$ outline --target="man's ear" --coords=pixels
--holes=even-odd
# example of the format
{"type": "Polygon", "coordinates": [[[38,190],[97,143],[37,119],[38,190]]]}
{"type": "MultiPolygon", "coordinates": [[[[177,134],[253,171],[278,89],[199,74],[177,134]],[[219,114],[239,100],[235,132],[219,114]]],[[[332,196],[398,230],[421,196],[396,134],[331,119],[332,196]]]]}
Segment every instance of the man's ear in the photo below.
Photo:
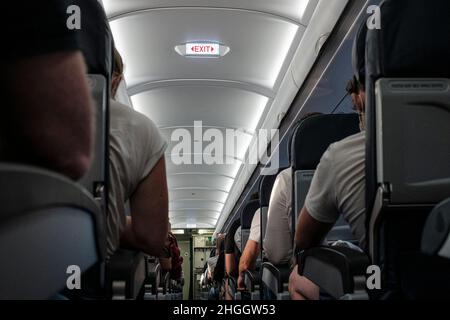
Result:
{"type": "Polygon", "coordinates": [[[365,110],[365,95],[360,93],[361,94],[356,95],[356,105],[358,109],[358,112],[364,112],[365,110]]]}
{"type": "Polygon", "coordinates": [[[117,76],[119,77],[112,77],[111,82],[111,88],[112,98],[115,98],[119,86],[122,78],[120,77],[122,76],[117,76]]]}

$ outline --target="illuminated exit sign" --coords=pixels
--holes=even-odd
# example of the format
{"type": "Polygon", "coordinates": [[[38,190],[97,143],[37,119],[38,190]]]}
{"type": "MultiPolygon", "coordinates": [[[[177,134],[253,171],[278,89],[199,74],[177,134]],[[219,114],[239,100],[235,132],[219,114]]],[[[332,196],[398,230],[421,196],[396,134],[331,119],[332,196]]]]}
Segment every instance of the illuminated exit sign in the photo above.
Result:
{"type": "Polygon", "coordinates": [[[186,46],[186,55],[191,56],[220,56],[220,46],[219,44],[211,43],[187,43],[186,46]]]}

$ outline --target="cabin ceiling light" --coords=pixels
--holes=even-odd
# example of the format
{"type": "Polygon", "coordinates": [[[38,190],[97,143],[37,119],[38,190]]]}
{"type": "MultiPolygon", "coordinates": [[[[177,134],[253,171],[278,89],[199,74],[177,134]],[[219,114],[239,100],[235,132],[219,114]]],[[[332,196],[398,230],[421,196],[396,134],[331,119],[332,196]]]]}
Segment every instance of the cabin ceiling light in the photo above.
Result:
{"type": "Polygon", "coordinates": [[[202,235],[207,234],[212,234],[214,230],[206,229],[199,229],[198,232],[198,234],[202,235]]]}
{"type": "Polygon", "coordinates": [[[222,57],[226,55],[230,52],[230,47],[217,43],[213,42],[190,42],[175,46],[175,51],[180,55],[185,57],[214,58],[222,57]]]}

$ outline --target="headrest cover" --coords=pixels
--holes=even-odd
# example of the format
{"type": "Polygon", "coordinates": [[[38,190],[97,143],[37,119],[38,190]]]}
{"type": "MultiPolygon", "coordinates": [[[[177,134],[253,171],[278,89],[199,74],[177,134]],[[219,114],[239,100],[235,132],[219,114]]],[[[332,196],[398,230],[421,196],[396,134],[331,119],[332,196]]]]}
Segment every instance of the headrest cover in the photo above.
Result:
{"type": "Polygon", "coordinates": [[[93,74],[100,74],[106,76],[108,80],[112,73],[113,65],[113,55],[112,51],[113,47],[113,39],[108,20],[101,4],[96,0],[76,0],[72,3],[79,6],[81,11],[81,29],[79,33],[80,44],[88,69],[88,73],[93,74]]]}
{"type": "Polygon", "coordinates": [[[260,195],[259,202],[261,207],[266,207],[269,205],[270,199],[271,194],[275,180],[276,180],[277,174],[273,175],[267,175],[262,177],[260,184],[259,197],[260,195]]]}
{"type": "Polygon", "coordinates": [[[322,156],[330,144],[344,139],[349,136],[360,132],[359,127],[359,119],[357,114],[332,114],[330,115],[319,115],[305,119],[298,124],[294,132],[291,148],[292,156],[292,168],[294,171],[301,170],[315,170],[322,156]]]}
{"type": "Polygon", "coordinates": [[[364,85],[365,83],[365,68],[366,64],[365,63],[366,44],[367,30],[368,32],[366,21],[363,21],[359,28],[354,40],[352,51],[352,63],[353,67],[354,75],[359,82],[364,85]]]}
{"type": "MultiPolygon", "coordinates": [[[[261,207],[265,207],[269,206],[270,199],[273,186],[278,175],[283,171],[287,169],[288,168],[280,168],[275,175],[267,175],[263,176],[260,183],[259,192],[259,199],[260,205],[261,207]]],[[[289,140],[291,142],[287,145],[291,145],[292,138],[292,134],[289,140]]],[[[290,152],[290,148],[286,148],[289,150],[289,154],[290,152]]]]}
{"type": "MultiPolygon", "coordinates": [[[[288,159],[290,165],[292,162],[292,152],[291,148],[292,142],[294,135],[295,130],[301,122],[311,117],[313,117],[319,115],[323,115],[323,113],[319,112],[312,112],[310,113],[304,114],[296,124],[292,126],[292,132],[288,133],[289,135],[290,133],[289,137],[287,151],[288,149],[288,159]]],[[[283,169],[278,172],[279,173],[284,170],[283,169]]]]}
{"type": "Polygon", "coordinates": [[[367,38],[368,70],[373,78],[384,77],[450,78],[450,25],[449,21],[450,11],[450,0],[435,0],[431,1],[419,0],[385,0],[381,6],[381,30],[369,30],[367,38]]]}
{"type": "Polygon", "coordinates": [[[259,200],[251,200],[253,201],[248,202],[242,211],[241,216],[241,225],[242,229],[250,229],[252,220],[255,213],[259,208],[259,200]]]}

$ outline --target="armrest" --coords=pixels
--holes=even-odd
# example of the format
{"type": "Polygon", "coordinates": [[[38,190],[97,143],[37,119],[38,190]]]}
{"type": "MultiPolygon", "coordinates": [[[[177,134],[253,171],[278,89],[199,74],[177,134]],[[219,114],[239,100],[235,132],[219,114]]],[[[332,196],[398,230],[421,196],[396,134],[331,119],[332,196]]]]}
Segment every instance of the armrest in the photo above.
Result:
{"type": "Polygon", "coordinates": [[[425,225],[422,237],[422,252],[431,256],[437,255],[444,258],[450,258],[450,199],[448,199],[441,203],[434,208],[430,214],[425,225]]]}
{"type": "Polygon", "coordinates": [[[365,277],[367,268],[369,265],[369,259],[366,254],[346,247],[318,247],[300,252],[297,256],[298,270],[299,275],[306,277],[336,299],[353,294],[360,290],[365,291],[365,277]]]}
{"type": "Polygon", "coordinates": [[[285,265],[280,266],[276,266],[269,262],[265,262],[261,264],[262,271],[262,275],[261,280],[266,286],[272,290],[274,294],[281,293],[283,292],[283,283],[287,283],[289,279],[290,272],[291,270],[289,266],[285,265]]]}
{"type": "Polygon", "coordinates": [[[144,284],[146,277],[145,255],[141,252],[125,250],[118,250],[110,259],[110,260],[107,264],[107,278],[113,293],[113,298],[124,299],[136,299],[138,296],[144,284]]]}
{"type": "Polygon", "coordinates": [[[146,259],[146,276],[147,278],[146,283],[152,286],[151,287],[152,294],[156,295],[157,294],[157,290],[159,286],[161,278],[161,266],[155,257],[151,257],[147,256],[146,259]]]}
{"type": "Polygon", "coordinates": [[[228,275],[224,277],[223,282],[224,288],[226,288],[225,284],[226,285],[228,286],[228,289],[226,293],[234,300],[240,300],[240,294],[237,290],[237,280],[233,277],[228,275]]]}
{"type": "Polygon", "coordinates": [[[166,271],[168,272],[163,272],[162,276],[162,280],[160,284],[163,290],[163,293],[166,294],[170,287],[170,272],[166,271]]]}
{"type": "Polygon", "coordinates": [[[244,280],[247,291],[253,291],[255,290],[255,286],[260,284],[261,280],[260,274],[259,271],[251,270],[247,270],[245,273],[244,280]]]}
{"type": "Polygon", "coordinates": [[[236,293],[237,291],[237,280],[233,277],[229,276],[227,279],[228,283],[228,285],[232,293],[236,293]]]}

